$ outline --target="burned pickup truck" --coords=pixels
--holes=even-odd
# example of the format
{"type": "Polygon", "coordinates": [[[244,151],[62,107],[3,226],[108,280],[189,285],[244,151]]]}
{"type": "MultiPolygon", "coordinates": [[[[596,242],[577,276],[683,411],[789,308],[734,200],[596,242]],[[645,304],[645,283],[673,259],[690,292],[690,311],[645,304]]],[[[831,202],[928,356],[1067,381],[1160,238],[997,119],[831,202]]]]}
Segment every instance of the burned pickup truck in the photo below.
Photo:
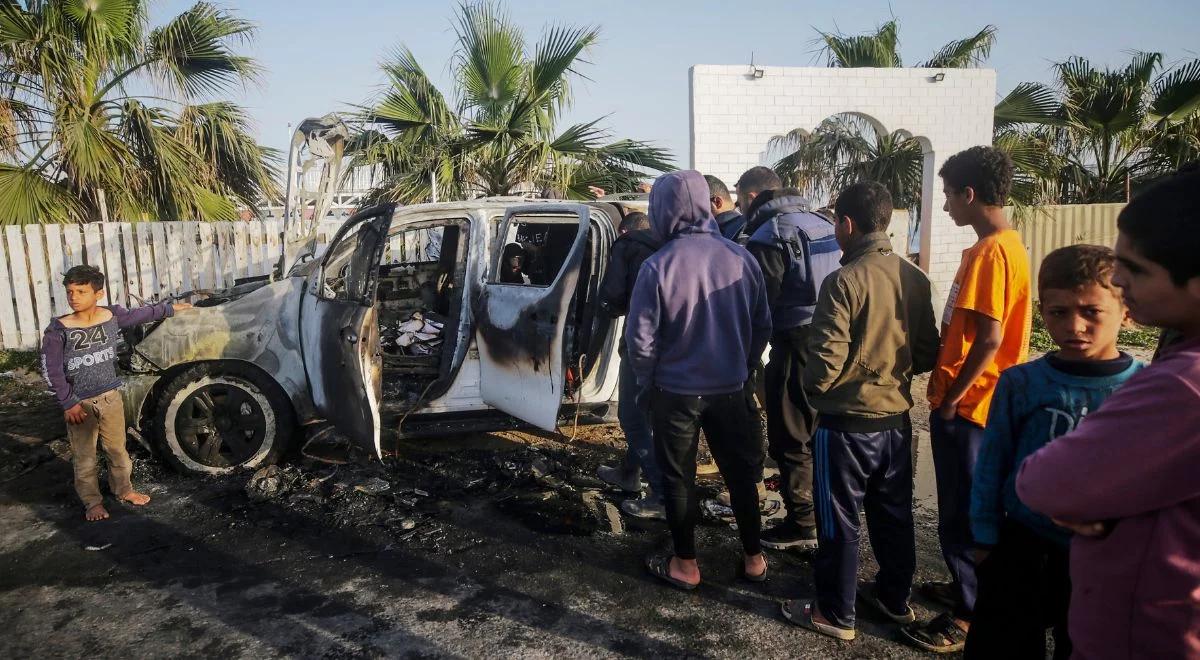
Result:
{"type": "Polygon", "coordinates": [[[599,312],[598,288],[621,217],[646,207],[643,200],[582,203],[512,199],[488,199],[402,207],[383,205],[361,211],[347,220],[320,255],[295,267],[276,281],[248,282],[198,302],[197,306],[127,339],[125,405],[130,426],[156,444],[167,461],[185,472],[212,474],[273,462],[317,428],[334,430],[360,448],[380,456],[393,439],[528,425],[553,431],[562,415],[609,419],[615,414],[620,323],[599,312]]]}

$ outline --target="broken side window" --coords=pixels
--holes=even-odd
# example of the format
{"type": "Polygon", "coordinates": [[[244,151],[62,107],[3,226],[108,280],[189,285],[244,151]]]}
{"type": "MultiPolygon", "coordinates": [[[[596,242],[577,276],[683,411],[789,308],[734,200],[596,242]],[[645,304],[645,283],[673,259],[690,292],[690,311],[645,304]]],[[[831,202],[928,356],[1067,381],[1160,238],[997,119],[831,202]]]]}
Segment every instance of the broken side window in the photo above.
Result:
{"type": "Polygon", "coordinates": [[[361,222],[340,238],[338,243],[331,247],[323,273],[322,298],[349,301],[364,301],[368,287],[377,265],[372,258],[377,242],[378,230],[372,222],[361,222]]]}
{"type": "Polygon", "coordinates": [[[500,243],[501,248],[494,260],[490,281],[497,283],[546,287],[552,283],[562,269],[578,232],[578,219],[573,217],[542,217],[525,221],[515,217],[508,225],[500,243]]]}

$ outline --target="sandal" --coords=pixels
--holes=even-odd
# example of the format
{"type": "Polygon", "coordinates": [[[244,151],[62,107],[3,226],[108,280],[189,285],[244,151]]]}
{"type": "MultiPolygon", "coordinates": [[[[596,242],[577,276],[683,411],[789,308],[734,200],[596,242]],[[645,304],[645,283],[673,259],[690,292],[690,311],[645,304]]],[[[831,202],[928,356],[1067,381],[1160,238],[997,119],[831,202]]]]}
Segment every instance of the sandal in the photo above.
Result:
{"type": "Polygon", "coordinates": [[[916,618],[914,610],[906,604],[906,611],[902,614],[897,614],[890,610],[878,597],[876,583],[874,582],[866,582],[859,586],[857,592],[857,599],[867,603],[892,621],[899,624],[906,624],[914,622],[916,618]]]}
{"type": "Polygon", "coordinates": [[[782,602],[781,611],[785,619],[794,625],[843,641],[854,641],[856,634],[855,630],[815,621],[813,616],[816,606],[815,600],[790,600],[782,602]]]}
{"type": "Polygon", "coordinates": [[[679,589],[689,591],[694,590],[698,587],[698,583],[694,584],[672,577],[670,573],[670,562],[672,555],[653,555],[647,558],[645,564],[648,571],[652,575],[679,589]]]}
{"type": "Polygon", "coordinates": [[[745,563],[744,559],[739,559],[736,570],[736,576],[738,579],[753,583],[762,583],[767,581],[768,577],[768,568],[764,567],[763,571],[756,575],[752,575],[745,572],[745,563]]]}
{"type": "Polygon", "coordinates": [[[935,653],[955,653],[963,650],[968,632],[958,626],[951,615],[946,612],[927,622],[909,625],[900,629],[901,636],[911,644],[923,650],[935,653]]]}

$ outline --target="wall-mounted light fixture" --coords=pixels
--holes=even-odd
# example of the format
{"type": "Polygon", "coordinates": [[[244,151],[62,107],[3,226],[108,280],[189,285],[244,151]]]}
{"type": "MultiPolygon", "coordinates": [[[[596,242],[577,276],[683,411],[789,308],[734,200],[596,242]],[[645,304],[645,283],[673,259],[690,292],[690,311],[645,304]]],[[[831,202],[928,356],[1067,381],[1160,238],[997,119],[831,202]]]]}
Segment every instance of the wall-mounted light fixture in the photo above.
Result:
{"type": "Polygon", "coordinates": [[[939,72],[931,77],[930,80],[932,82],[940,82],[944,81],[945,77],[945,72],[939,72]]]}
{"type": "Polygon", "coordinates": [[[754,62],[754,54],[752,51],[751,59],[747,76],[753,79],[760,79],[764,77],[764,69],[755,65],[754,62]]]}

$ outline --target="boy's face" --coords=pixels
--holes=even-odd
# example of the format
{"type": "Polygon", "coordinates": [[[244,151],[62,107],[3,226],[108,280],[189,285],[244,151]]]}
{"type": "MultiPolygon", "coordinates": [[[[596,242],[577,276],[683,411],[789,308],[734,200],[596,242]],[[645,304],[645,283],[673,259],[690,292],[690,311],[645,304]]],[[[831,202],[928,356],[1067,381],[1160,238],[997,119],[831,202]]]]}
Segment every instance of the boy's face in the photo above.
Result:
{"type": "Polygon", "coordinates": [[[1039,292],[1041,312],[1048,331],[1054,341],[1060,348],[1058,355],[1067,360],[1100,360],[1118,357],[1117,341],[1118,333],[1126,318],[1126,312],[1116,292],[1097,283],[1091,283],[1077,290],[1046,289],[1039,292]]]}
{"type": "Polygon", "coordinates": [[[85,284],[70,284],[66,285],[67,302],[73,311],[77,312],[89,310],[96,306],[98,302],[104,295],[104,288],[98,290],[94,289],[91,284],[83,283],[85,284]]]}
{"type": "Polygon", "coordinates": [[[1200,278],[1194,278],[1183,286],[1176,285],[1164,267],[1142,255],[1135,246],[1123,233],[1119,233],[1115,248],[1117,262],[1112,281],[1122,289],[1124,302],[1134,320],[1144,325],[1187,331],[1200,326],[1200,278]]]}
{"type": "Polygon", "coordinates": [[[973,191],[970,187],[959,190],[944,183],[943,190],[946,200],[943,210],[947,212],[958,227],[971,225],[970,216],[968,210],[973,199],[973,191]]]}

